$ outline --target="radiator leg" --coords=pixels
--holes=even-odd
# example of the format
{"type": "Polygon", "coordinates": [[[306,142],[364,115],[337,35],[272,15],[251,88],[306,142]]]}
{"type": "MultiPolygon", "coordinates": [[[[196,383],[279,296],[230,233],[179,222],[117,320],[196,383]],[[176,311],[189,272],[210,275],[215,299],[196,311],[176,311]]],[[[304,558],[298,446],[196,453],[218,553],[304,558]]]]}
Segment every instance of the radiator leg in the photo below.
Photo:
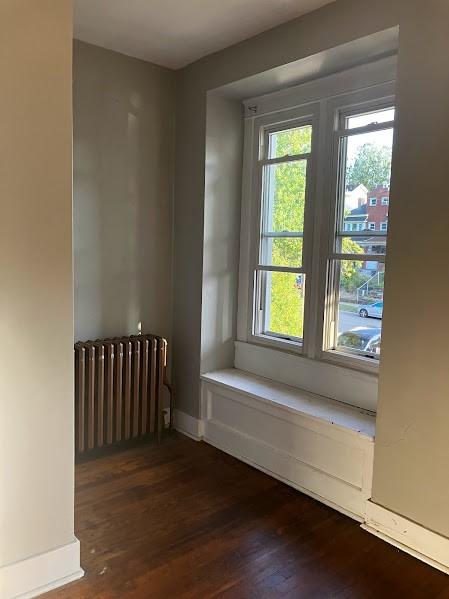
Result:
{"type": "Polygon", "coordinates": [[[169,431],[173,430],[174,422],[174,394],[173,385],[171,384],[166,376],[164,376],[164,380],[163,384],[167,389],[169,391],[170,399],[170,410],[169,415],[170,413],[169,424],[169,431]]]}

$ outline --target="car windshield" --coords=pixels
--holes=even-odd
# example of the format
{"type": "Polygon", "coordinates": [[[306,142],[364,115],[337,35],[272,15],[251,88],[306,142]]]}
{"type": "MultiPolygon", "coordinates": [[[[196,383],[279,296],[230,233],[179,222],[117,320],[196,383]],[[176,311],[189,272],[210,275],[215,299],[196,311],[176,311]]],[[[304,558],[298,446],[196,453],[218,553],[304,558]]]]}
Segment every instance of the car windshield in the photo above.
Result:
{"type": "Polygon", "coordinates": [[[364,349],[370,337],[362,335],[355,331],[349,331],[340,335],[338,341],[338,345],[342,348],[347,348],[360,350],[364,349]]]}
{"type": "Polygon", "coordinates": [[[380,341],[381,329],[377,328],[360,327],[341,333],[338,338],[338,349],[365,351],[378,354],[379,352],[381,340],[380,341]]]}

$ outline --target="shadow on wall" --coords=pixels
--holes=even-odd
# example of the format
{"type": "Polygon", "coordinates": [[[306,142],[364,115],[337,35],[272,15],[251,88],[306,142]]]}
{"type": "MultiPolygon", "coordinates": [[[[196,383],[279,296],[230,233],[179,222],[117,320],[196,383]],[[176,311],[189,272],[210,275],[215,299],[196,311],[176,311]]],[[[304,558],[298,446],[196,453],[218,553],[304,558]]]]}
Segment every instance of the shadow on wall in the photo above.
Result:
{"type": "Polygon", "coordinates": [[[141,322],[143,331],[171,337],[171,286],[172,208],[171,185],[173,154],[174,84],[173,73],[165,69],[81,42],[75,42],[74,61],[74,222],[75,340],[137,333],[141,322]]]}
{"type": "Polygon", "coordinates": [[[239,261],[243,127],[240,102],[213,93],[208,95],[207,106],[205,189],[203,267],[201,345],[201,372],[207,372],[218,368],[231,367],[234,363],[234,343],[236,336],[237,302],[239,261]]]}

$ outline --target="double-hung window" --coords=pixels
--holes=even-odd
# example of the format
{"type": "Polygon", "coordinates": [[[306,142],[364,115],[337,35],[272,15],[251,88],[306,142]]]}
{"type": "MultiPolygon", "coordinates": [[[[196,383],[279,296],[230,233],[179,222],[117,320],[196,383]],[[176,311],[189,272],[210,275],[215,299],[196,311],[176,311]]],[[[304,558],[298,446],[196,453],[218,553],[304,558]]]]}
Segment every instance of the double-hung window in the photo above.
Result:
{"type": "MultiPolygon", "coordinates": [[[[334,153],[332,230],[330,236],[330,252],[328,262],[328,283],[326,295],[326,309],[327,326],[325,330],[324,349],[333,351],[338,354],[367,359],[378,359],[381,351],[382,313],[376,307],[383,296],[387,239],[387,228],[373,222],[368,223],[369,237],[366,232],[347,232],[344,227],[344,218],[349,208],[345,194],[348,184],[355,179],[370,189],[390,186],[395,109],[389,102],[381,102],[379,107],[370,109],[364,106],[338,110],[335,116],[334,153]]],[[[370,208],[375,204],[370,200],[367,209],[370,219],[370,208]]]]}
{"type": "Polygon", "coordinates": [[[394,124],[394,84],[389,82],[355,91],[314,97],[313,101],[282,109],[248,117],[245,142],[244,196],[242,231],[242,253],[240,301],[245,300],[243,312],[239,303],[239,321],[247,330],[238,338],[300,354],[312,359],[336,362],[350,367],[371,370],[375,369],[381,350],[384,281],[387,244],[386,215],[374,194],[389,192],[394,124]],[[355,198],[351,191],[358,187],[365,190],[365,196],[355,198]]]}
{"type": "Polygon", "coordinates": [[[304,338],[305,291],[309,272],[310,212],[309,182],[312,169],[312,151],[314,143],[314,125],[313,116],[309,115],[292,121],[276,123],[259,130],[259,158],[257,170],[257,185],[259,201],[258,226],[258,245],[255,263],[253,334],[260,339],[288,342],[301,346],[304,338]]]}

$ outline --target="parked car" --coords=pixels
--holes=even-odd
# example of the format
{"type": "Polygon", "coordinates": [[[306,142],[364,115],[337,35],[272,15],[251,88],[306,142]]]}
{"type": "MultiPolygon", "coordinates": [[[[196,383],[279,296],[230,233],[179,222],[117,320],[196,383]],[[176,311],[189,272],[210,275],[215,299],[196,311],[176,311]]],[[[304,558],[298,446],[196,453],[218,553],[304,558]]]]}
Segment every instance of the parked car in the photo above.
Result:
{"type": "Polygon", "coordinates": [[[365,318],[369,317],[382,318],[383,312],[383,300],[375,303],[367,305],[359,306],[358,313],[360,317],[365,318]]]}
{"type": "Polygon", "coordinates": [[[371,355],[380,355],[381,339],[381,328],[375,327],[356,327],[356,328],[340,333],[337,342],[337,349],[341,351],[350,351],[365,352],[371,355]]]}

